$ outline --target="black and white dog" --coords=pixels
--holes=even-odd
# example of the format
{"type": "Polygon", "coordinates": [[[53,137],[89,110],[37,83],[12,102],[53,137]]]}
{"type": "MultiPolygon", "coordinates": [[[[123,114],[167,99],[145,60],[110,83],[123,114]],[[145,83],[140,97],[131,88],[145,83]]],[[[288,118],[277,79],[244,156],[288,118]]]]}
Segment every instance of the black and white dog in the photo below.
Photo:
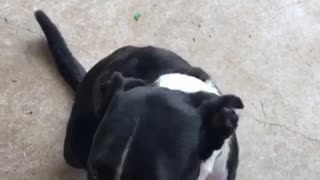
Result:
{"type": "Polygon", "coordinates": [[[172,179],[195,180],[200,178],[199,175],[201,163],[213,151],[221,148],[223,141],[233,133],[237,123],[237,116],[232,109],[242,107],[241,100],[234,96],[211,97],[211,98],[206,97],[201,93],[193,93],[189,94],[165,88],[143,86],[127,90],[127,81],[119,73],[115,73],[111,79],[111,85],[113,88],[113,97],[105,114],[94,136],[88,160],[88,179],[111,179],[134,180],[146,179],[165,180],[172,179]]]}
{"type": "Polygon", "coordinates": [[[231,180],[235,179],[238,162],[238,145],[234,131],[237,127],[238,117],[234,109],[243,108],[241,99],[233,95],[221,95],[211,80],[208,74],[199,68],[190,66],[186,61],[176,54],[167,50],[150,46],[146,47],[137,47],[129,46],[121,48],[99,62],[87,73],[70,52],[63,38],[57,28],[42,11],[36,11],[35,16],[46,36],[49,47],[61,74],[76,93],[75,101],[68,124],[64,147],[64,156],[67,163],[75,168],[83,168],[88,170],[88,179],[96,178],[101,179],[160,179],[184,179],[197,180],[212,179],[231,180]],[[134,117],[140,117],[138,122],[159,124],[157,127],[149,124],[142,129],[134,117]],[[112,130],[112,126],[116,129],[123,125],[124,130],[112,130]],[[144,161],[140,159],[143,155],[151,158],[144,161]],[[115,120],[119,121],[119,124],[108,124],[115,120]],[[186,157],[196,159],[187,161],[186,157]],[[126,169],[119,170],[125,164],[126,169]],[[182,153],[181,156],[173,157],[179,153],[182,153]],[[124,124],[129,120],[130,124],[124,124]],[[164,153],[168,151],[173,154],[164,153]],[[179,125],[174,123],[179,121],[179,125]],[[127,132],[125,128],[129,128],[127,132]]]}

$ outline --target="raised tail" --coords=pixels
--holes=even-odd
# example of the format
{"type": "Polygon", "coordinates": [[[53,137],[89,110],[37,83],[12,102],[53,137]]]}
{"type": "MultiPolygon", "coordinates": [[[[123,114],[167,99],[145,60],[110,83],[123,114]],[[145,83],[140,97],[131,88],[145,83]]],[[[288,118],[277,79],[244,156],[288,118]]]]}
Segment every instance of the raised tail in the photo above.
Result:
{"type": "Polygon", "coordinates": [[[85,69],[83,67],[74,57],[67,46],[62,36],[56,26],[55,26],[44,12],[40,10],[39,10],[34,13],[36,14],[35,15],[36,19],[40,25],[47,39],[48,44],[52,55],[53,56],[58,67],[58,69],[66,82],[70,85],[72,89],[76,91],[78,86],[85,75],[86,73],[85,69]]]}

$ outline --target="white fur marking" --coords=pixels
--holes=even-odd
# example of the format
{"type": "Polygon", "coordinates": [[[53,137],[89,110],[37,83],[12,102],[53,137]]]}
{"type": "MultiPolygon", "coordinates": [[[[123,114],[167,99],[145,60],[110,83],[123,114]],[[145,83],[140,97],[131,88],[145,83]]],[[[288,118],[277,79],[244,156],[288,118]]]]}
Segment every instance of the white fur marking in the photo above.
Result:
{"type": "Polygon", "coordinates": [[[228,174],[227,169],[227,164],[228,156],[230,151],[230,147],[229,142],[230,144],[230,138],[226,139],[221,149],[213,152],[211,156],[203,163],[201,165],[200,172],[199,176],[197,180],[226,180],[228,174]]]}
{"type": "Polygon", "coordinates": [[[118,167],[117,168],[115,179],[116,180],[120,180],[121,178],[122,173],[125,162],[126,159],[129,151],[130,147],[131,144],[136,131],[138,125],[136,123],[136,125],[131,136],[128,141],[128,143],[127,143],[124,151],[121,158],[121,161],[118,167]]]}
{"type": "Polygon", "coordinates": [[[227,167],[227,163],[230,150],[230,138],[226,140],[222,148],[220,149],[222,153],[221,154],[216,160],[216,162],[213,168],[213,172],[209,177],[207,180],[226,180],[228,175],[227,167]]]}
{"type": "Polygon", "coordinates": [[[217,94],[215,95],[220,95],[219,91],[217,89],[214,85],[209,79],[205,82],[204,82],[197,78],[188,75],[176,73],[172,73],[170,74],[165,74],[160,76],[155,82],[158,86],[167,88],[173,90],[178,90],[182,91],[186,93],[195,93],[201,91],[212,93],[217,94]]]}
{"type": "Polygon", "coordinates": [[[215,88],[215,84],[209,79],[205,81],[205,83],[211,86],[214,86],[215,88]]]}
{"type": "Polygon", "coordinates": [[[205,180],[209,175],[210,174],[212,173],[216,158],[221,154],[221,152],[219,149],[218,151],[214,151],[210,157],[204,162],[201,164],[199,177],[198,178],[197,180],[205,180]]]}

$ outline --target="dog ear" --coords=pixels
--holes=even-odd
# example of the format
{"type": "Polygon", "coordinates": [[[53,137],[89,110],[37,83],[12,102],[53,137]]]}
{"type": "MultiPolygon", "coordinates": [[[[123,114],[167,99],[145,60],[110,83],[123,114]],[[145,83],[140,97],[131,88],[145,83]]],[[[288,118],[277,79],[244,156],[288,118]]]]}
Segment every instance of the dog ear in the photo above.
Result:
{"type": "Polygon", "coordinates": [[[214,102],[218,100],[221,96],[211,93],[203,91],[199,91],[201,92],[192,93],[188,94],[192,104],[195,108],[200,108],[201,106],[203,107],[207,106],[207,103],[214,102]]]}
{"type": "Polygon", "coordinates": [[[243,109],[244,107],[242,100],[238,97],[234,95],[224,95],[223,97],[222,95],[220,99],[219,99],[217,104],[220,104],[220,106],[231,108],[238,109],[243,109]]]}
{"type": "MultiPolygon", "coordinates": [[[[108,80],[104,80],[107,78],[101,78],[100,83],[100,87],[102,94],[107,93],[112,95],[116,93],[118,91],[124,91],[140,86],[145,86],[146,84],[146,82],[144,80],[135,78],[127,77],[123,77],[121,73],[117,72],[114,72],[108,80]]],[[[110,75],[106,75],[104,76],[108,76],[110,75]]]]}
{"type": "Polygon", "coordinates": [[[123,83],[124,85],[123,90],[126,91],[132,89],[136,87],[142,86],[146,86],[147,84],[144,80],[135,78],[127,77],[129,78],[124,78],[123,81],[124,79],[123,83]]]}
{"type": "Polygon", "coordinates": [[[129,90],[136,87],[146,85],[145,81],[141,79],[123,77],[121,73],[117,72],[112,73],[114,74],[107,73],[105,74],[101,77],[99,87],[100,85],[100,97],[98,98],[100,102],[97,111],[100,117],[102,117],[108,106],[113,96],[117,93],[123,91],[129,90]]]}
{"type": "Polygon", "coordinates": [[[103,77],[101,77],[99,84],[102,95],[102,96],[106,96],[108,94],[113,94],[117,91],[125,90],[124,89],[124,77],[118,72],[114,72],[110,77],[110,73],[104,74],[103,77]]]}
{"type": "Polygon", "coordinates": [[[107,109],[112,98],[117,92],[122,91],[123,91],[124,87],[123,80],[123,76],[118,72],[114,72],[112,75],[111,72],[105,72],[105,73],[101,75],[98,83],[98,90],[95,94],[96,103],[95,104],[95,110],[99,118],[102,118],[107,109]]]}
{"type": "Polygon", "coordinates": [[[235,131],[238,125],[239,118],[234,109],[240,109],[244,108],[242,100],[238,97],[234,95],[223,95],[213,99],[204,100],[202,104],[199,106],[199,110],[201,117],[203,121],[202,126],[203,135],[202,139],[202,147],[201,152],[203,152],[202,157],[207,157],[211,154],[213,150],[217,150],[221,148],[225,140],[231,136],[235,131]]]}

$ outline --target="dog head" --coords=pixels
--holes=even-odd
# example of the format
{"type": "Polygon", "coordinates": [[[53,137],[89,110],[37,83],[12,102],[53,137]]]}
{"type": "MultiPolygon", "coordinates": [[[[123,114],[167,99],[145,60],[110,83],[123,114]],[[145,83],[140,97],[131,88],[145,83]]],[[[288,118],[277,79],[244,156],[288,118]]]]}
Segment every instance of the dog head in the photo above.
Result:
{"type": "Polygon", "coordinates": [[[217,150],[221,148],[225,140],[231,136],[235,131],[238,125],[239,117],[235,110],[238,109],[243,109],[244,107],[242,100],[238,97],[234,95],[225,95],[219,96],[210,94],[208,93],[200,92],[191,95],[192,103],[198,108],[201,118],[203,122],[202,124],[200,150],[200,156],[204,159],[208,158],[214,150],[217,150]]]}
{"type": "Polygon", "coordinates": [[[198,109],[203,121],[201,143],[201,156],[205,159],[211,155],[213,150],[220,149],[224,142],[236,129],[238,121],[238,116],[234,109],[243,109],[243,104],[240,98],[234,95],[221,95],[220,91],[218,90],[205,73],[202,73],[205,76],[201,76],[202,69],[194,68],[187,74],[175,73],[167,74],[160,76],[155,82],[156,85],[162,87],[183,92],[189,95],[194,106],[198,109]]]}

